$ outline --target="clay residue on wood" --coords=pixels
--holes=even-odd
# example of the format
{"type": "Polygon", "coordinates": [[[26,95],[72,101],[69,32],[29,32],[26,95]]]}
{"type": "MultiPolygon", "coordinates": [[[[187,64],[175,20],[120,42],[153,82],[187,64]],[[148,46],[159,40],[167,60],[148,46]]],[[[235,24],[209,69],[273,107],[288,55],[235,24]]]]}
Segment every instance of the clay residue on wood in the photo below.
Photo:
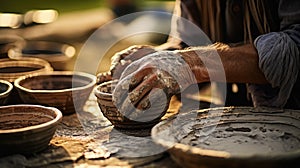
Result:
{"type": "MultiPolygon", "coordinates": [[[[110,122],[103,116],[97,104],[95,95],[92,93],[82,110],[70,115],[64,115],[62,121],[59,125],[54,136],[47,149],[41,152],[30,155],[22,155],[18,154],[0,158],[0,164],[9,167],[92,167],[139,167],[137,166],[163,167],[170,164],[172,168],[178,166],[171,160],[169,156],[164,153],[156,154],[161,147],[152,142],[150,135],[150,129],[131,130],[120,130],[114,129],[110,122]],[[135,156],[144,156],[142,157],[133,157],[135,156]]],[[[174,114],[176,109],[172,109],[168,115],[174,114]]]]}

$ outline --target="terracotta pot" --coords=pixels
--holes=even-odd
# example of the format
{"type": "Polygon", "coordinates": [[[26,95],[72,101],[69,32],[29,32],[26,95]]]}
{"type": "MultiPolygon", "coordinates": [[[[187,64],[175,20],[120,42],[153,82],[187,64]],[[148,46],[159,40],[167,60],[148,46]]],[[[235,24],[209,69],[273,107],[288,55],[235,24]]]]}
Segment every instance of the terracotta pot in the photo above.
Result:
{"type": "Polygon", "coordinates": [[[10,82],[2,80],[0,80],[0,105],[6,105],[7,103],[8,98],[13,88],[13,86],[10,82]]]}
{"type": "Polygon", "coordinates": [[[300,110],[241,107],[223,107],[221,108],[213,108],[179,114],[160,123],[153,127],[151,134],[153,141],[166,148],[174,160],[183,167],[207,167],[211,168],[220,167],[257,167],[261,168],[298,167],[300,163],[300,110]]]}
{"type": "Polygon", "coordinates": [[[23,102],[31,104],[37,104],[51,106],[55,107],[61,110],[65,114],[69,114],[73,113],[77,110],[82,110],[82,109],[90,94],[96,82],[96,77],[90,74],[81,72],[61,71],[53,71],[55,72],[50,72],[34,74],[21,77],[15,80],[14,84],[23,102]]]}
{"type": "Polygon", "coordinates": [[[162,116],[166,113],[167,109],[163,110],[165,111],[159,115],[161,116],[152,116],[148,115],[149,118],[153,118],[155,119],[146,122],[142,122],[136,121],[131,120],[122,114],[117,108],[114,103],[112,99],[112,94],[113,88],[117,83],[117,81],[108,81],[110,82],[105,82],[97,86],[95,90],[95,94],[97,98],[98,105],[100,108],[103,114],[116,128],[131,129],[150,128],[159,122],[162,116]]]}
{"type": "Polygon", "coordinates": [[[57,126],[61,120],[62,116],[61,112],[55,108],[33,105],[12,105],[10,106],[4,106],[0,107],[0,155],[5,155],[18,153],[25,154],[29,154],[41,151],[47,148],[49,143],[53,136],[56,130],[57,126]]]}

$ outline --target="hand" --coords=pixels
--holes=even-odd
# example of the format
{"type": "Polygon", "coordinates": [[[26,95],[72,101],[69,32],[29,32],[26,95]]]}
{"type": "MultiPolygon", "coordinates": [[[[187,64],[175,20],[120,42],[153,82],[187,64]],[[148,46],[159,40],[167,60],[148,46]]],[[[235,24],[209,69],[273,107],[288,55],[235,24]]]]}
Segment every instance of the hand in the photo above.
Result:
{"type": "Polygon", "coordinates": [[[119,111],[126,117],[132,120],[144,122],[153,120],[162,116],[168,108],[171,96],[180,92],[180,91],[196,81],[194,76],[189,67],[178,53],[169,51],[161,51],[144,57],[134,62],[127,67],[122,74],[118,83],[113,93],[113,99],[119,111]]]}
{"type": "Polygon", "coordinates": [[[111,63],[110,72],[100,73],[97,76],[97,84],[98,84],[114,79],[119,79],[121,75],[121,74],[128,65],[133,62],[149,54],[156,52],[156,51],[154,48],[154,47],[146,45],[135,45],[130,47],[115,54],[111,59],[111,63]]]}

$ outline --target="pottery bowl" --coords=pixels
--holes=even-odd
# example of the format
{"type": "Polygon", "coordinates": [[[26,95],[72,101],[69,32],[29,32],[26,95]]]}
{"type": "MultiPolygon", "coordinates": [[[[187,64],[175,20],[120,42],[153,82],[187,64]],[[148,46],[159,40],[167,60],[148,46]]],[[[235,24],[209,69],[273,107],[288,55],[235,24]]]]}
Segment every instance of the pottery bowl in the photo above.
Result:
{"type": "Polygon", "coordinates": [[[300,111],[295,110],[243,107],[221,107],[183,113],[162,122],[153,127],[151,135],[154,142],[166,148],[169,152],[172,158],[180,165],[184,167],[260,167],[295,167],[299,166],[300,160],[300,111]]]}
{"type": "Polygon", "coordinates": [[[73,113],[77,110],[82,110],[82,109],[92,90],[96,82],[96,77],[90,74],[82,72],[60,71],[53,71],[55,72],[44,73],[40,73],[21,77],[15,80],[15,87],[18,91],[21,98],[24,103],[46,105],[55,107],[61,110],[65,114],[69,114],[73,113]]]}
{"type": "Polygon", "coordinates": [[[35,105],[11,105],[9,106],[1,106],[0,109],[0,155],[6,155],[19,153],[24,154],[29,154],[41,151],[47,148],[49,143],[53,136],[56,130],[58,125],[62,118],[62,114],[58,109],[54,108],[35,105]]]}
{"type": "Polygon", "coordinates": [[[162,116],[166,113],[167,109],[165,109],[158,117],[157,114],[151,114],[146,117],[150,118],[152,118],[147,121],[135,121],[128,118],[121,113],[115,105],[113,101],[112,95],[113,89],[117,82],[115,79],[114,81],[110,81],[102,83],[96,87],[95,92],[94,92],[97,98],[97,102],[103,114],[114,126],[114,127],[124,129],[131,129],[150,128],[152,127],[159,122],[162,116]]]}
{"type": "Polygon", "coordinates": [[[54,69],[55,70],[65,70],[67,69],[67,65],[69,62],[74,56],[76,52],[75,48],[71,45],[65,43],[48,41],[37,41],[31,40],[33,41],[27,41],[22,49],[22,54],[12,54],[11,53],[10,58],[16,59],[21,58],[26,58],[30,57],[39,58],[43,59],[49,62],[54,69]]]}
{"type": "Polygon", "coordinates": [[[10,82],[2,80],[0,80],[0,105],[5,105],[7,102],[9,96],[13,88],[13,86],[10,82]]]}
{"type": "Polygon", "coordinates": [[[36,58],[26,58],[16,59],[2,58],[4,59],[0,59],[0,79],[9,81],[10,82],[14,82],[15,79],[22,76],[34,73],[44,72],[53,71],[53,70],[49,63],[46,61],[42,59],[36,58]]]}
{"type": "MultiPolygon", "coordinates": [[[[52,67],[50,65],[47,61],[41,59],[35,58],[26,58],[16,59],[2,58],[4,59],[0,59],[0,80],[4,80],[8,81],[12,83],[18,78],[25,75],[42,72],[48,72],[53,71],[52,67]]],[[[14,87],[8,99],[8,104],[18,104],[22,103],[18,93],[14,87]]]]}

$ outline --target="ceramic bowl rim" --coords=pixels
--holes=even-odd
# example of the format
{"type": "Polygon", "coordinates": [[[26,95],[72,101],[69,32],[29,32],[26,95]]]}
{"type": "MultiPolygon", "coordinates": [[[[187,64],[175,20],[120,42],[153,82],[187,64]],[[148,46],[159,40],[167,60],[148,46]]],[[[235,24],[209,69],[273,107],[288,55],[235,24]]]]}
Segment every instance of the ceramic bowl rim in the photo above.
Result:
{"type": "Polygon", "coordinates": [[[21,132],[25,132],[30,130],[34,130],[47,127],[52,125],[58,122],[62,119],[62,112],[58,109],[54,107],[48,107],[40,105],[35,105],[23,104],[19,104],[17,105],[13,105],[1,106],[0,109],[11,108],[18,108],[35,107],[41,109],[49,110],[54,112],[55,116],[55,118],[50,120],[50,121],[35,125],[26,127],[19,128],[13,129],[4,130],[0,130],[0,134],[7,134],[21,132]]]}
{"type": "MultiPolygon", "coordinates": [[[[86,89],[92,87],[96,84],[96,76],[93,75],[88,73],[76,71],[54,71],[52,72],[48,72],[36,73],[23,76],[20,77],[15,80],[14,85],[16,88],[29,93],[59,93],[71,91],[77,91],[86,89]],[[40,76],[54,76],[57,75],[65,75],[69,76],[74,75],[86,77],[92,80],[91,81],[91,82],[86,85],[74,88],[63,89],[55,90],[34,90],[26,88],[20,85],[20,82],[29,78],[40,76]]],[[[73,84],[73,81],[72,82],[73,84]]]]}
{"type": "Polygon", "coordinates": [[[113,83],[117,83],[119,81],[117,80],[112,80],[110,81],[104,82],[100,84],[97,86],[96,87],[94,93],[98,99],[99,97],[99,95],[103,95],[112,97],[113,93],[110,93],[99,91],[99,88],[104,87],[102,86],[108,85],[113,83]]]}
{"type": "MultiPolygon", "coordinates": [[[[51,67],[50,63],[49,62],[45,60],[40,58],[30,57],[24,57],[15,59],[9,58],[1,58],[0,61],[0,65],[3,64],[7,64],[7,62],[16,62],[23,61],[32,65],[38,65],[44,67],[42,68],[47,68],[51,67]]],[[[6,74],[12,74],[10,73],[1,73],[5,75],[6,74]]],[[[22,73],[21,71],[20,73],[22,73]]]]}
{"type": "MultiPolygon", "coordinates": [[[[24,58],[39,58],[44,59],[50,62],[53,62],[66,61],[69,59],[73,58],[76,54],[76,49],[73,45],[66,43],[56,41],[38,40],[27,40],[21,49],[22,50],[21,52],[26,49],[31,49],[30,46],[31,45],[35,44],[38,45],[47,46],[47,47],[51,46],[51,45],[56,47],[58,49],[55,51],[59,51],[62,53],[56,54],[31,54],[23,53],[20,55],[14,55],[8,56],[13,59],[24,58]],[[74,54],[70,55],[67,54],[65,50],[70,47],[73,47],[71,48],[75,50],[74,54]],[[51,55],[51,57],[45,57],[45,55],[51,55]]],[[[37,47],[38,50],[41,47],[37,47]]]]}
{"type": "Polygon", "coordinates": [[[8,85],[8,87],[6,91],[2,93],[0,93],[0,97],[4,97],[8,95],[12,90],[13,88],[13,84],[12,84],[9,82],[5,80],[1,80],[0,78],[0,83],[2,83],[8,85]]]}
{"type": "Polygon", "coordinates": [[[17,58],[19,59],[1,58],[0,61],[0,68],[10,67],[11,66],[15,63],[20,63],[20,61],[23,61],[24,65],[25,64],[31,65],[29,67],[39,66],[42,68],[35,69],[37,70],[21,72],[11,73],[3,72],[5,73],[0,73],[1,74],[1,78],[2,80],[6,80],[10,82],[14,82],[15,80],[16,79],[22,76],[30,74],[37,73],[45,71],[53,71],[53,69],[48,61],[39,58],[35,58],[31,57],[33,58],[17,58]],[[5,66],[8,64],[9,64],[9,66],[5,66]]]}

